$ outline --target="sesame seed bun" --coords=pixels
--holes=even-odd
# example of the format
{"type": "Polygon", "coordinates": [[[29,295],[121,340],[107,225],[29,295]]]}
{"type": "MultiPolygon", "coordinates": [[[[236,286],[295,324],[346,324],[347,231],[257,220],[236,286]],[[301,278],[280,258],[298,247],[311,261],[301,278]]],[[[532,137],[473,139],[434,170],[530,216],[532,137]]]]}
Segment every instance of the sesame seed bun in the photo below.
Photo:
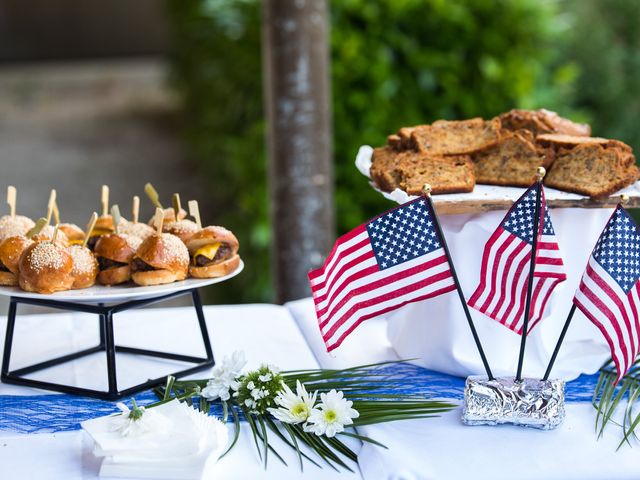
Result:
{"type": "Polygon", "coordinates": [[[199,231],[197,224],[190,220],[184,219],[179,221],[165,222],[163,225],[163,232],[172,234],[176,236],[181,240],[186,243],[191,237],[194,234],[199,231]]]}
{"type": "Polygon", "coordinates": [[[30,218],[20,215],[13,217],[9,215],[0,216],[0,240],[1,240],[10,236],[21,235],[25,235],[35,224],[30,218]]]}
{"type": "Polygon", "coordinates": [[[187,246],[191,255],[197,250],[202,247],[212,243],[218,242],[227,244],[232,250],[233,254],[237,253],[239,246],[239,242],[233,233],[229,230],[220,226],[207,226],[192,235],[190,239],[187,242],[187,246]]]}
{"type": "Polygon", "coordinates": [[[87,248],[80,245],[70,245],[67,249],[73,260],[73,268],[71,273],[73,280],[72,289],[81,289],[88,288],[94,285],[99,271],[98,264],[92,252],[87,248]]]}
{"type": "Polygon", "coordinates": [[[121,234],[112,233],[100,237],[95,245],[94,252],[97,257],[101,257],[111,261],[126,264],[124,265],[110,268],[100,269],[97,278],[98,282],[104,285],[115,285],[129,281],[131,277],[131,273],[129,263],[135,254],[137,247],[141,244],[141,240],[137,237],[121,234]]]}
{"type": "Polygon", "coordinates": [[[62,246],[46,241],[33,243],[26,248],[19,262],[19,286],[26,291],[47,294],[70,289],[73,283],[73,278],[71,274],[73,267],[73,261],[71,256],[62,246]]]}
{"type": "Polygon", "coordinates": [[[4,271],[0,271],[0,285],[5,286],[14,286],[18,285],[18,279],[17,275],[13,274],[14,273],[4,271]]]}
{"type": "Polygon", "coordinates": [[[224,276],[236,270],[240,263],[240,258],[237,253],[239,248],[239,242],[233,233],[224,227],[216,226],[208,226],[195,233],[188,241],[187,244],[190,255],[193,256],[197,250],[207,245],[215,243],[219,243],[226,246],[229,250],[227,255],[220,259],[206,265],[199,266],[194,263],[189,266],[189,275],[195,278],[214,278],[224,276]]]}

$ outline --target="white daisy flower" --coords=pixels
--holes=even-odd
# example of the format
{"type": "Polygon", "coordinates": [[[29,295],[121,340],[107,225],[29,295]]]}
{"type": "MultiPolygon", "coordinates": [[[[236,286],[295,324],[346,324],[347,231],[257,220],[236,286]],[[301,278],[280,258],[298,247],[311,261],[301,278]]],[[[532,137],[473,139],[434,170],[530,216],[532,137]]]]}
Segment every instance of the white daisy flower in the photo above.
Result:
{"type": "Polygon", "coordinates": [[[115,405],[121,410],[121,414],[112,417],[111,429],[118,432],[125,437],[135,437],[154,432],[158,433],[165,430],[167,421],[165,417],[152,410],[147,410],[143,407],[138,407],[134,398],[133,403],[133,409],[131,410],[123,403],[120,402],[115,405]]]}
{"type": "Polygon", "coordinates": [[[305,432],[311,432],[319,436],[324,434],[328,437],[333,437],[338,433],[344,431],[344,426],[353,424],[353,418],[359,417],[359,412],[352,408],[353,402],[345,399],[342,391],[331,390],[327,393],[321,393],[321,403],[311,411],[307,423],[304,427],[305,432]]]}
{"type": "Polygon", "coordinates": [[[214,366],[212,373],[212,377],[208,382],[205,388],[202,389],[201,396],[211,401],[219,398],[225,402],[231,398],[230,390],[237,390],[240,384],[237,380],[241,373],[242,369],[246,363],[244,352],[240,351],[234,351],[231,357],[225,357],[221,363],[214,366]]]}
{"type": "Polygon", "coordinates": [[[268,411],[277,419],[285,423],[294,424],[298,424],[307,421],[316,401],[317,392],[310,395],[300,381],[296,381],[296,394],[285,384],[282,384],[282,389],[274,399],[279,408],[268,408],[268,411]]]}

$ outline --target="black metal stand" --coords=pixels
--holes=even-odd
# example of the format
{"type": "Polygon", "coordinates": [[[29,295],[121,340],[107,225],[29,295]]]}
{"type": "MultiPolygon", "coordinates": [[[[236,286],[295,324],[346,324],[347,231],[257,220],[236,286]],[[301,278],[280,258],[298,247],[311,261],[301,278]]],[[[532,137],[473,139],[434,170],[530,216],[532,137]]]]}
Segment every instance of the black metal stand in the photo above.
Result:
{"type": "Polygon", "coordinates": [[[188,368],[169,374],[175,377],[180,377],[206,369],[214,365],[214,359],[206,325],[201,301],[197,288],[173,293],[154,298],[131,301],[109,306],[24,298],[11,297],[10,301],[1,374],[1,380],[6,383],[20,385],[97,398],[105,400],[115,400],[163,383],[166,379],[166,375],[123,390],[117,388],[116,353],[131,354],[149,356],[196,364],[188,368]],[[15,370],[9,371],[17,305],[21,303],[70,311],[95,314],[99,316],[99,344],[93,347],[15,370]],[[113,317],[116,313],[153,304],[184,295],[191,295],[194,308],[196,312],[206,353],[206,358],[143,349],[116,345],[114,340],[113,317]],[[31,379],[24,377],[34,372],[72,361],[99,352],[105,352],[107,363],[108,391],[95,390],[31,379]]]}

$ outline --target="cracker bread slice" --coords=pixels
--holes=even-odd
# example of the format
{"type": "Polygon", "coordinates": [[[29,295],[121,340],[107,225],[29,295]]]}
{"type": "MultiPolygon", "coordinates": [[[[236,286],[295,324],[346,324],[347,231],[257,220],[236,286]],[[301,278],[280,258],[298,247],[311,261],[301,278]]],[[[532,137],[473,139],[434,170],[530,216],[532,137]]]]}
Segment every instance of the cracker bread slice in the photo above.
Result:
{"type": "Polygon", "coordinates": [[[430,125],[424,125],[402,128],[398,131],[399,143],[419,152],[435,155],[464,155],[488,148],[497,143],[500,137],[500,121],[496,119],[486,121],[480,118],[474,118],[468,120],[456,121],[439,120],[430,125]]]}
{"type": "Polygon", "coordinates": [[[619,190],[637,181],[639,177],[639,171],[635,164],[635,158],[632,153],[614,146],[606,146],[596,143],[586,143],[570,149],[561,150],[558,155],[544,181],[547,186],[561,190],[597,198],[607,197],[619,190]]]}
{"type": "Polygon", "coordinates": [[[527,187],[536,181],[536,168],[541,166],[548,169],[553,162],[555,155],[552,149],[546,149],[536,145],[533,140],[533,134],[527,130],[523,130],[516,132],[506,131],[498,144],[486,150],[472,155],[477,183],[493,185],[527,187]]]}
{"type": "Polygon", "coordinates": [[[507,130],[514,131],[525,129],[530,131],[535,135],[550,133],[556,133],[577,136],[588,136],[592,133],[590,125],[576,123],[560,116],[555,112],[544,109],[532,110],[513,109],[508,112],[502,113],[499,117],[503,128],[507,130]]]}

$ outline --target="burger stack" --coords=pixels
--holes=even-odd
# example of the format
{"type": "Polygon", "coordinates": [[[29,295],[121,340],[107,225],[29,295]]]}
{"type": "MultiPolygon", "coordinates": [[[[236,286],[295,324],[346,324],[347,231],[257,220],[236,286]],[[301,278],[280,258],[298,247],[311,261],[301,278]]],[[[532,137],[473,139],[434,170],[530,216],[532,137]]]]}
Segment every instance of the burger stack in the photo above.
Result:
{"type": "Polygon", "coordinates": [[[0,217],[0,285],[17,286],[26,291],[45,294],[74,289],[85,289],[97,284],[109,286],[131,283],[141,286],[161,285],[183,280],[190,276],[203,279],[220,277],[235,271],[240,263],[238,240],[231,231],[219,226],[202,227],[196,201],[189,203],[196,221],[187,219],[187,212],[180,208],[158,209],[148,225],[138,221],[139,198],[134,196],[133,221],[128,221],[121,217],[117,206],[113,206],[109,215],[103,190],[103,211],[101,217],[94,213],[85,231],[73,224],[59,224],[54,190],[50,199],[48,216],[35,221],[15,213],[15,189],[9,186],[8,201],[12,213],[0,217]],[[52,211],[55,217],[56,227],[49,226],[52,211]]]}

